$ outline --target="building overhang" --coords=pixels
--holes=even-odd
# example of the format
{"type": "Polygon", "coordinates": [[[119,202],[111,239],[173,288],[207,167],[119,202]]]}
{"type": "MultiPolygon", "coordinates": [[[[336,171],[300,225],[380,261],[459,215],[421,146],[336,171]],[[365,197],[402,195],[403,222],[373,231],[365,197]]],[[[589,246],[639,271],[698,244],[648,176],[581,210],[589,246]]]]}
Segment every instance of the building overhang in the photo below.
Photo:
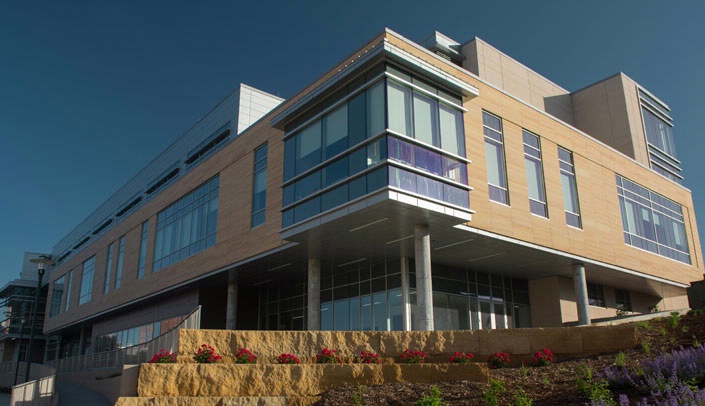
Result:
{"type": "Polygon", "coordinates": [[[302,97],[292,103],[282,111],[271,119],[270,123],[272,127],[283,130],[286,124],[308,109],[316,100],[320,100],[334,89],[339,82],[344,81],[351,77],[362,68],[384,60],[389,60],[432,80],[460,94],[465,98],[473,98],[479,96],[479,89],[467,83],[421,59],[391,44],[384,37],[378,43],[371,45],[370,49],[360,54],[318,86],[310,91],[302,97]]]}

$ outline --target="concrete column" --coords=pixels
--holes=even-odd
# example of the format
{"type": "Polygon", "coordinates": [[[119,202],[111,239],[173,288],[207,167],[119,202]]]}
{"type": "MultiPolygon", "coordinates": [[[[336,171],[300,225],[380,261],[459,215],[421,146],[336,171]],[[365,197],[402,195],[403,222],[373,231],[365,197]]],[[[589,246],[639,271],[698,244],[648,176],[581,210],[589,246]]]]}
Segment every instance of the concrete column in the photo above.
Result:
{"type": "Polygon", "coordinates": [[[401,264],[401,278],[402,298],[403,326],[403,331],[411,331],[411,313],[410,292],[409,265],[409,261],[408,257],[403,256],[400,260],[401,264]]]}
{"type": "Polygon", "coordinates": [[[414,239],[415,251],[416,285],[417,303],[416,322],[415,329],[422,330],[430,331],[434,330],[432,287],[430,238],[429,230],[427,225],[415,225],[415,235],[414,239]]]}
{"type": "Polygon", "coordinates": [[[589,314],[587,286],[585,274],[585,268],[583,263],[575,263],[573,266],[573,277],[575,294],[578,313],[578,325],[590,325],[591,323],[589,314]]]}
{"type": "Polygon", "coordinates": [[[321,265],[319,259],[309,258],[308,261],[308,274],[307,293],[308,297],[307,314],[307,329],[315,331],[321,329],[320,316],[320,271],[321,265]]]}
{"type": "Polygon", "coordinates": [[[79,350],[78,355],[83,355],[85,354],[85,350],[84,348],[86,339],[85,334],[86,336],[85,325],[82,325],[80,331],[79,346],[79,350]]]}
{"type": "Polygon", "coordinates": [[[238,285],[236,282],[234,273],[229,275],[227,290],[226,318],[226,330],[235,330],[236,328],[237,303],[238,297],[238,285]]]}

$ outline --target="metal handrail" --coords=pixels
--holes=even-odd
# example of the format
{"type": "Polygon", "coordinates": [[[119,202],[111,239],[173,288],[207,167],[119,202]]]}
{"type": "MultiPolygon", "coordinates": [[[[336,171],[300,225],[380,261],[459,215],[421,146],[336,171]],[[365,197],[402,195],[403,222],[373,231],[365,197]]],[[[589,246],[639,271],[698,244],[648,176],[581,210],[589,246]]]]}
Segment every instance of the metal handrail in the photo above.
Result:
{"type": "Polygon", "coordinates": [[[59,359],[46,362],[46,364],[54,368],[58,372],[82,371],[96,369],[114,368],[129,364],[137,364],[148,362],[152,356],[162,349],[175,353],[178,351],[178,330],[183,328],[190,329],[199,329],[201,318],[201,306],[199,305],[179,324],[165,333],[147,342],[115,350],[59,359]]]}

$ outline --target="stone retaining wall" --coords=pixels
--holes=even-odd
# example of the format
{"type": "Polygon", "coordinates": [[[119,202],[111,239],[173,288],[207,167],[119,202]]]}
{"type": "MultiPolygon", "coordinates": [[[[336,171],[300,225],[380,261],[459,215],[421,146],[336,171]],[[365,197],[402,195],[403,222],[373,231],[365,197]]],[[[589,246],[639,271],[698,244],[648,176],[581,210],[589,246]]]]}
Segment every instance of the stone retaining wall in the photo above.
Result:
{"type": "Polygon", "coordinates": [[[405,382],[427,383],[429,382],[466,380],[488,382],[488,371],[485,363],[459,364],[384,364],[380,365],[358,364],[329,365],[319,364],[281,365],[213,364],[141,364],[138,385],[138,397],[235,397],[278,396],[297,397],[317,396],[323,391],[341,386],[352,385],[376,385],[384,383],[405,382]]]}
{"type": "Polygon", "coordinates": [[[547,347],[557,356],[566,358],[601,353],[615,352],[637,346],[636,331],[632,323],[618,326],[595,326],[564,328],[540,328],[468,331],[396,332],[345,332],[323,331],[244,331],[222,330],[180,330],[178,362],[183,363],[193,363],[192,354],[204,343],[213,346],[224,358],[225,363],[232,362],[235,354],[240,348],[247,348],[258,356],[258,363],[274,363],[277,356],[283,353],[290,353],[310,362],[323,347],[336,349],[341,357],[351,359],[363,351],[374,351],[387,360],[398,360],[399,355],[406,349],[422,350],[429,354],[429,361],[444,362],[454,351],[474,353],[479,361],[496,352],[509,352],[517,362],[528,359],[537,351],[547,347]]]}

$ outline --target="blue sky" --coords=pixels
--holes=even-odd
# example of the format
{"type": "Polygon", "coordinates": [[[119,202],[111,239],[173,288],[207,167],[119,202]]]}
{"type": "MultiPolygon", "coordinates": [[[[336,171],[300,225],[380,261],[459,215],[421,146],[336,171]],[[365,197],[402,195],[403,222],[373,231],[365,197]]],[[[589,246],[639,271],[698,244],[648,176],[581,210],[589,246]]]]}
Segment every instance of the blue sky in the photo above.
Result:
{"type": "Polygon", "coordinates": [[[256,2],[213,1],[25,2],[10,0],[0,11],[0,285],[19,276],[23,251],[51,252],[52,246],[241,82],[288,98],[387,27],[417,42],[437,30],[463,43],[476,35],[563,87],[573,91],[622,70],[669,104],[673,113],[679,158],[684,162],[685,186],[693,191],[701,235],[705,235],[705,183],[703,179],[705,144],[705,2],[701,0],[664,1],[496,1],[492,2],[456,1],[256,2]]]}

